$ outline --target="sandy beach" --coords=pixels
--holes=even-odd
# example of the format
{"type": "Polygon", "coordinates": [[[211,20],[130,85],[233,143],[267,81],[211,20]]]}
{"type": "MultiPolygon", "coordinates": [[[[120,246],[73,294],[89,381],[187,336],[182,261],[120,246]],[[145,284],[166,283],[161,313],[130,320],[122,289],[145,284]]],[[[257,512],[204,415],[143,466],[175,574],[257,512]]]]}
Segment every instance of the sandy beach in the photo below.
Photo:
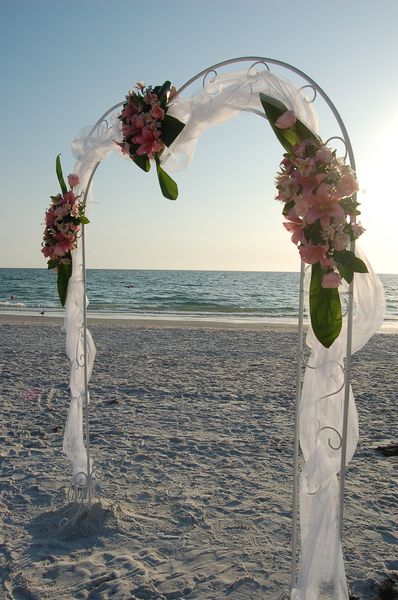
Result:
{"type": "MultiPolygon", "coordinates": [[[[66,600],[70,599],[163,600],[270,599],[288,598],[289,587],[294,395],[297,332],[291,326],[219,325],[204,323],[90,320],[89,326],[98,349],[91,382],[90,439],[101,501],[86,515],[69,498],[70,466],[62,451],[63,432],[69,401],[69,364],[64,350],[65,336],[58,318],[0,315],[1,473],[0,520],[0,598],[10,600],[66,600]]],[[[397,442],[398,390],[398,336],[384,333],[376,335],[353,359],[352,383],[359,413],[360,441],[347,473],[344,538],[346,572],[352,595],[361,600],[376,599],[380,583],[398,576],[398,559],[396,457],[385,456],[376,448],[397,442]]]]}

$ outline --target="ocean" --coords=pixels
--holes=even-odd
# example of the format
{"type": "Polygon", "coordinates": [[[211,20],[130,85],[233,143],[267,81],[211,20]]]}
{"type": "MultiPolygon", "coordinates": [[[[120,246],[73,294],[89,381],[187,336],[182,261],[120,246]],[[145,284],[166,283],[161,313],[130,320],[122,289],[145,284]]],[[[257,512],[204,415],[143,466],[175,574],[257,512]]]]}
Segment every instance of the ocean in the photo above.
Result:
{"type": "MultiPolygon", "coordinates": [[[[88,312],[100,316],[163,319],[195,319],[199,318],[216,321],[293,322],[297,319],[299,273],[283,272],[188,271],[168,270],[128,270],[92,269],[87,271],[87,293],[89,300],[88,312]]],[[[44,269],[24,269],[2,268],[0,272],[0,313],[63,313],[57,296],[55,274],[44,269]]],[[[386,322],[398,324],[398,275],[379,275],[385,288],[387,309],[386,322]]]]}

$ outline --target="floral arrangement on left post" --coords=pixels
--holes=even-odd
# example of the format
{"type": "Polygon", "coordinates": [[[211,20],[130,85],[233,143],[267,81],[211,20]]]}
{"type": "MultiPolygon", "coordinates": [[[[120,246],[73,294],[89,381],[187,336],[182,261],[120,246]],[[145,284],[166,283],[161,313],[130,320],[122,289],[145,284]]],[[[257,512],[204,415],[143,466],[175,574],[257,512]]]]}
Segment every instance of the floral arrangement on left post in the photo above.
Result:
{"type": "Polygon", "coordinates": [[[147,173],[150,169],[150,160],[155,161],[159,183],[163,196],[174,201],[178,196],[178,188],[176,182],[160,167],[160,157],[164,150],[171,145],[184,128],[185,124],[168,114],[169,104],[176,94],[176,90],[169,80],[159,86],[147,86],[142,82],[138,82],[133,90],[128,93],[119,118],[122,124],[123,142],[116,142],[123,154],[127,156],[138,166],[147,173]]]}
{"type": "Polygon", "coordinates": [[[66,186],[61,167],[60,154],[56,160],[56,172],[62,193],[51,197],[51,204],[45,215],[45,227],[41,251],[48,260],[48,269],[57,269],[57,286],[59,298],[63,308],[66,301],[68,283],[72,273],[72,260],[71,251],[77,248],[77,241],[82,225],[90,223],[84,213],[85,205],[81,195],[76,195],[74,190],[79,184],[79,177],[75,174],[69,174],[67,178],[70,190],[66,186]]]}

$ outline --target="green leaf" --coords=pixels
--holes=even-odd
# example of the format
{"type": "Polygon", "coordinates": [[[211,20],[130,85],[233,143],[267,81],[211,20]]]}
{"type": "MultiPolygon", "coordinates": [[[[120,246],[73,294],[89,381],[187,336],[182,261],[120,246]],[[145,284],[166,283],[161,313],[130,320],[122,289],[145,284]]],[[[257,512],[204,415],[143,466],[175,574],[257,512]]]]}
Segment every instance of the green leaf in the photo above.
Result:
{"type": "Polygon", "coordinates": [[[156,160],[157,172],[160,186],[163,196],[171,200],[175,200],[178,196],[178,188],[176,183],[162,168],[159,163],[159,159],[156,160]]]}
{"type": "Polygon", "coordinates": [[[58,267],[58,261],[51,259],[50,259],[47,264],[48,271],[54,269],[58,267]]]}
{"type": "Polygon", "coordinates": [[[286,202],[283,208],[282,213],[283,216],[287,216],[289,212],[295,205],[295,200],[291,200],[291,201],[286,202]]]}
{"type": "Polygon", "coordinates": [[[84,224],[85,225],[90,223],[89,219],[85,216],[84,215],[80,217],[80,223],[84,224]]]}
{"type": "Polygon", "coordinates": [[[260,100],[268,120],[276,136],[284,148],[289,152],[291,152],[293,146],[299,143],[305,139],[312,139],[319,142],[320,138],[310,131],[298,118],[294,127],[287,129],[280,129],[275,124],[279,117],[289,109],[281,102],[263,93],[260,93],[260,100]]]}
{"type": "Polygon", "coordinates": [[[339,335],[342,327],[342,316],[340,298],[337,288],[323,288],[321,284],[324,272],[318,263],[311,266],[312,270],[310,288],[310,311],[311,323],[315,336],[324,347],[329,348],[339,335]]]}
{"type": "Polygon", "coordinates": [[[343,279],[344,278],[348,283],[351,283],[353,279],[354,273],[354,272],[351,266],[341,263],[336,262],[339,273],[343,279]]]}
{"type": "Polygon", "coordinates": [[[360,214],[357,208],[359,206],[359,202],[357,202],[352,196],[350,197],[344,198],[339,201],[340,206],[342,206],[346,213],[354,214],[356,215],[360,214]]]}
{"type": "Polygon", "coordinates": [[[368,269],[366,265],[362,260],[357,257],[356,256],[353,264],[353,268],[354,272],[363,273],[368,273],[368,269]]]}
{"type": "Polygon", "coordinates": [[[299,138],[301,142],[302,141],[306,139],[311,139],[317,142],[321,142],[322,141],[320,137],[315,134],[302,122],[301,122],[298,118],[294,127],[299,138]]]}
{"type": "Polygon", "coordinates": [[[60,158],[61,154],[59,154],[56,159],[56,172],[59,183],[61,188],[62,194],[65,194],[67,191],[67,187],[64,180],[62,171],[61,162],[60,158]]]}
{"type": "Polygon", "coordinates": [[[170,146],[181,132],[185,126],[185,124],[170,115],[166,114],[162,124],[161,135],[161,139],[168,148],[170,146]]]}
{"type": "MultiPolygon", "coordinates": [[[[59,298],[61,303],[61,306],[64,307],[66,302],[67,292],[68,283],[72,273],[72,264],[71,259],[68,264],[60,264],[58,267],[57,285],[59,298]]],[[[70,259],[70,252],[69,257],[70,259]]]]}
{"type": "Polygon", "coordinates": [[[353,272],[366,273],[368,272],[366,265],[362,260],[355,256],[354,252],[347,250],[341,251],[334,251],[334,257],[338,266],[342,265],[350,268],[353,272]]]}
{"type": "Polygon", "coordinates": [[[150,168],[150,161],[147,155],[134,155],[133,157],[130,153],[130,156],[136,165],[146,172],[149,172],[150,168]]]}

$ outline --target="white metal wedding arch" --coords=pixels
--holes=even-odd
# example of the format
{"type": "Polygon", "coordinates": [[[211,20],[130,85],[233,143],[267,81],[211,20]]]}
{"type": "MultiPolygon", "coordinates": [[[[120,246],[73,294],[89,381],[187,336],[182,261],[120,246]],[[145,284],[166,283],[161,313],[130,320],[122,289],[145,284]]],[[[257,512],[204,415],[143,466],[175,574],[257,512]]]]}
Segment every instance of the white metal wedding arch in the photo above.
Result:
{"type": "MultiPolygon", "coordinates": [[[[384,299],[382,286],[367,262],[368,271],[341,291],[348,303],[341,334],[328,350],[316,340],[310,326],[307,336],[307,344],[311,350],[303,381],[304,314],[307,284],[305,266],[301,261],[299,301],[294,440],[291,564],[291,600],[316,600],[321,597],[348,600],[348,594],[341,551],[346,466],[354,453],[358,437],[357,415],[350,383],[352,353],[361,348],[381,325],[384,312],[384,299]],[[297,575],[299,505],[301,530],[300,559],[297,575]],[[299,445],[304,455],[304,465],[299,477],[299,445]]],[[[161,162],[171,168],[189,163],[197,139],[206,128],[225,121],[243,110],[265,117],[258,96],[262,91],[282,101],[289,110],[293,110],[310,129],[317,131],[317,118],[313,106],[316,99],[321,97],[334,116],[340,131],[336,139],[343,142],[350,165],[355,170],[354,154],[346,128],[334,104],[317,83],[300,70],[284,62],[264,57],[251,56],[232,59],[215,64],[200,72],[179,88],[168,113],[185,123],[184,130],[162,156],[161,162]],[[297,88],[287,79],[271,72],[271,66],[292,73],[303,82],[297,88]],[[198,80],[202,80],[202,91],[185,98],[184,93],[198,80]],[[219,74],[219,70],[237,64],[246,65],[244,70],[219,74]]],[[[75,489],[86,492],[85,500],[90,506],[95,496],[90,449],[88,385],[95,356],[95,347],[87,325],[85,228],[82,224],[81,242],[72,254],[73,267],[67,294],[65,320],[67,353],[72,364],[70,378],[71,399],[64,439],[64,450],[72,463],[75,489]],[[85,445],[83,433],[83,412],[85,416],[85,445]]],[[[77,160],[74,171],[80,177],[80,189],[86,205],[90,204],[91,184],[98,165],[112,150],[117,149],[116,142],[121,140],[120,122],[117,117],[124,102],[119,102],[104,113],[93,127],[87,129],[74,140],[72,147],[77,160]]]]}

